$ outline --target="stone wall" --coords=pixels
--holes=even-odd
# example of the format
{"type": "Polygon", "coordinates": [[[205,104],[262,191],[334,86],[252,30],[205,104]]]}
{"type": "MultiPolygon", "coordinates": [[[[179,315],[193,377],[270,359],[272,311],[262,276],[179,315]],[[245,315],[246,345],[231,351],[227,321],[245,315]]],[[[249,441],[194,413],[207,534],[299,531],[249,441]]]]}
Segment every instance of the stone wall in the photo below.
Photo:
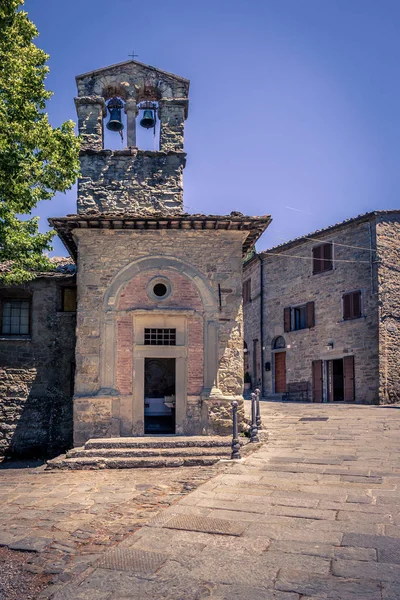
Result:
{"type": "Polygon", "coordinates": [[[400,402],[400,213],[377,217],[376,229],[378,264],[379,298],[379,362],[380,384],[380,402],[385,403],[400,402]]]}
{"type": "Polygon", "coordinates": [[[261,365],[260,361],[254,360],[254,347],[256,343],[260,352],[261,348],[261,328],[260,309],[261,297],[260,260],[258,256],[254,256],[244,267],[243,282],[251,279],[251,291],[250,300],[243,305],[244,317],[244,338],[247,348],[247,352],[245,356],[245,368],[251,377],[252,389],[254,389],[261,384],[261,365]]]}
{"type": "MultiPolygon", "coordinates": [[[[277,248],[275,255],[261,253],[264,266],[264,362],[271,362],[271,371],[264,373],[264,395],[269,396],[274,394],[273,366],[274,358],[272,347],[277,336],[283,336],[286,343],[286,383],[308,381],[311,393],[312,373],[312,361],[337,359],[353,355],[355,363],[355,398],[357,402],[372,404],[379,402],[378,377],[378,319],[376,269],[370,248],[375,243],[374,218],[366,218],[314,236],[318,241],[300,240],[277,248]],[[315,302],[315,327],[284,333],[284,308],[304,304],[311,301],[315,302]],[[312,247],[323,242],[334,242],[334,270],[313,275],[312,256],[312,247]],[[343,321],[342,294],[359,289],[362,293],[362,318],[343,321]]],[[[256,332],[256,319],[254,315],[246,326],[247,343],[256,332]]],[[[245,268],[244,280],[254,268],[251,263],[245,268]]]]}
{"type": "Polygon", "coordinates": [[[76,440],[80,443],[90,435],[130,435],[120,416],[124,413],[125,425],[132,407],[132,399],[127,398],[124,407],[121,399],[135,384],[135,374],[130,368],[132,362],[131,352],[130,315],[138,311],[155,317],[170,310],[178,320],[181,313],[186,315],[188,326],[188,355],[187,412],[197,424],[197,433],[208,432],[211,420],[216,423],[215,429],[221,431],[232,425],[224,418],[219,418],[223,411],[218,409],[218,405],[242,393],[243,385],[242,244],[245,233],[234,231],[157,230],[153,231],[105,230],[75,230],[79,255],[78,285],[79,293],[77,331],[77,366],[75,392],[75,412],[76,440]],[[146,293],[146,284],[152,277],[166,275],[180,292],[163,301],[150,301],[146,293]],[[201,350],[203,331],[208,341],[208,350],[201,350]],[[114,368],[110,365],[113,360],[118,360],[119,370],[114,368]],[[115,319],[123,319],[119,327],[115,328],[115,319]],[[114,291],[115,281],[121,281],[121,285],[114,291]],[[116,356],[111,355],[116,346],[119,350],[116,356]],[[109,341],[111,350],[104,349],[109,341]],[[213,413],[218,413],[218,417],[211,419],[213,413]],[[96,430],[96,421],[102,424],[96,430]],[[199,305],[199,294],[203,297],[199,305]],[[141,264],[147,265],[142,271],[141,264]]]}
{"type": "Polygon", "coordinates": [[[106,150],[82,153],[80,158],[82,176],[78,182],[78,194],[77,203],[78,213],[97,212],[129,213],[144,210],[164,210],[170,214],[182,212],[183,198],[183,188],[182,177],[186,159],[186,153],[173,151],[165,152],[144,151],[132,148],[118,151],[106,150]]]}
{"type": "Polygon", "coordinates": [[[54,275],[40,278],[19,287],[0,287],[0,301],[6,299],[31,299],[31,332],[29,336],[14,337],[2,335],[0,339],[0,455],[53,456],[72,446],[72,389],[75,341],[75,313],[61,312],[61,285],[75,286],[74,276],[54,275]]]}

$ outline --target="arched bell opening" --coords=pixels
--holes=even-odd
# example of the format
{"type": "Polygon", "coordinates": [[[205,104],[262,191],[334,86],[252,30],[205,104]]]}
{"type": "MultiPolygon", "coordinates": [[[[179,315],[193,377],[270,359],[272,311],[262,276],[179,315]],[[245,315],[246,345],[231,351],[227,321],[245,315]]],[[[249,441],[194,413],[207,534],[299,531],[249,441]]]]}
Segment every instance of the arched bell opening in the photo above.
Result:
{"type": "Polygon", "coordinates": [[[126,138],[127,134],[127,118],[125,110],[125,103],[121,96],[113,96],[107,100],[106,105],[107,114],[103,123],[104,127],[103,128],[104,148],[112,150],[121,150],[127,146],[126,138]]]}
{"type": "Polygon", "coordinates": [[[158,102],[153,100],[143,100],[137,104],[138,113],[136,120],[136,131],[137,147],[144,150],[158,151],[160,146],[160,122],[158,110],[158,102]]]}

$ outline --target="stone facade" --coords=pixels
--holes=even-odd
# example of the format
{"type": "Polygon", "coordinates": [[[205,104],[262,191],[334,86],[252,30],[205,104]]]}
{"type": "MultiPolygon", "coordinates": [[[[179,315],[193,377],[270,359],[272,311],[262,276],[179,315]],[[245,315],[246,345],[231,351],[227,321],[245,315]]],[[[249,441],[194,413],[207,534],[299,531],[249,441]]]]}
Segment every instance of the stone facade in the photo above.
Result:
{"type": "Polygon", "coordinates": [[[282,396],[276,393],[276,352],[284,352],[286,365],[286,391],[294,390],[299,382],[308,385],[308,399],[315,399],[313,377],[313,361],[322,361],[322,400],[332,399],[329,380],[334,378],[328,371],[334,363],[340,369],[340,362],[346,357],[353,357],[350,361],[354,361],[354,401],[370,404],[398,401],[400,389],[398,374],[400,368],[399,341],[399,213],[382,211],[365,215],[315,233],[307,237],[289,242],[253,257],[244,267],[244,280],[251,278],[254,300],[244,306],[245,340],[249,353],[248,363],[251,376],[257,380],[258,373],[254,374],[253,341],[261,337],[260,321],[257,317],[258,289],[262,267],[264,284],[262,291],[264,325],[262,333],[262,373],[264,396],[282,396]],[[313,248],[323,243],[333,243],[333,269],[313,274],[313,248]],[[361,314],[360,318],[344,319],[343,294],[361,290],[361,314]],[[294,308],[313,303],[314,321],[310,327],[293,328],[294,308]],[[292,319],[290,331],[285,331],[285,308],[292,319]]]}
{"type": "Polygon", "coordinates": [[[378,290],[379,330],[379,397],[381,402],[386,403],[400,402],[400,230],[399,213],[395,214],[379,215],[376,220],[376,243],[378,259],[378,290]]]}
{"type": "Polygon", "coordinates": [[[20,287],[0,287],[0,302],[2,309],[7,300],[26,300],[30,302],[30,335],[16,336],[1,334],[0,339],[0,455],[35,456],[53,456],[71,446],[72,438],[72,406],[76,313],[62,311],[62,290],[64,286],[75,287],[75,277],[70,275],[52,274],[37,279],[20,287]]]}
{"type": "Polygon", "coordinates": [[[226,217],[182,214],[182,174],[186,157],[183,149],[184,124],[188,111],[189,81],[132,60],[77,77],[78,93],[76,101],[81,139],[81,178],[78,183],[77,215],[51,220],[71,253],[78,261],[78,302],[74,415],[74,444],[80,444],[92,437],[143,435],[146,430],[146,408],[151,407],[150,396],[146,397],[146,361],[174,361],[175,379],[174,432],[178,434],[227,433],[231,428],[231,400],[238,399],[243,416],[243,329],[242,306],[242,257],[270,223],[270,217],[245,217],[237,212],[226,217]],[[104,149],[103,127],[107,101],[112,98],[122,100],[127,119],[127,148],[118,152],[104,149]],[[136,123],[144,102],[150,102],[160,122],[159,149],[153,152],[136,148],[136,123]],[[145,331],[174,331],[174,345],[146,344],[145,331]],[[169,291],[162,298],[156,295],[154,286],[158,280],[169,291]]]}
{"type": "Polygon", "coordinates": [[[177,395],[177,433],[196,434],[225,431],[231,422],[221,416],[221,405],[241,395],[243,387],[243,335],[241,284],[243,232],[157,231],[141,233],[110,230],[91,231],[79,230],[74,233],[78,240],[79,268],[77,281],[79,290],[77,332],[75,400],[75,444],[92,437],[143,434],[143,357],[152,355],[153,349],[142,344],[144,327],[174,327],[183,335],[175,347],[157,348],[157,356],[174,356],[177,361],[177,379],[181,378],[181,388],[177,395]],[[149,285],[156,278],[171,284],[171,294],[164,300],[158,300],[147,293],[149,285]],[[180,393],[182,406],[178,406],[180,393]]]}

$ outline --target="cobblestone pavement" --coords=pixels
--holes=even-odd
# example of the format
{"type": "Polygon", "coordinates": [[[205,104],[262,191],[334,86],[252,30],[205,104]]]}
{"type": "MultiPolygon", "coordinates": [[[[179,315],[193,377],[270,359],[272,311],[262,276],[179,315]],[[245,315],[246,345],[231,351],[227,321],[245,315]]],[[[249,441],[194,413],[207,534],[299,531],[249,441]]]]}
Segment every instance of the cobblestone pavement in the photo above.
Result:
{"type": "MultiPolygon", "coordinates": [[[[115,540],[100,553],[89,543],[88,552],[80,551],[75,554],[73,579],[50,586],[45,592],[55,600],[127,600],[136,598],[178,600],[301,600],[398,600],[400,596],[400,474],[399,451],[400,407],[369,407],[363,406],[262,403],[263,421],[270,435],[268,442],[240,463],[230,463],[215,470],[216,476],[163,510],[145,524],[116,544],[115,540]]],[[[109,495],[125,493],[131,473],[85,473],[67,473],[70,490],[75,475],[92,478],[100,489],[102,477],[120,477],[120,487],[115,489],[110,478],[106,485],[109,495]]],[[[90,534],[91,525],[82,524],[73,532],[65,530],[65,539],[55,542],[64,549],[77,542],[72,533],[90,534]]],[[[118,512],[126,527],[134,513],[124,510],[123,498],[119,499],[118,512]]],[[[42,486],[36,494],[42,498],[52,496],[43,473],[42,486]]],[[[74,488],[75,499],[88,497],[87,483],[81,480],[82,489],[74,488]]],[[[14,507],[23,518],[23,503],[14,507]]],[[[214,473],[199,470],[205,479],[214,473]]],[[[45,509],[38,499],[37,510],[45,509]]],[[[11,496],[8,507],[18,499],[11,496]]],[[[96,526],[98,515],[105,515],[94,512],[96,526]]],[[[38,557],[49,551],[51,544],[38,557]]]]}
{"type": "Polygon", "coordinates": [[[102,471],[44,471],[44,467],[26,468],[17,463],[6,463],[0,466],[0,546],[8,546],[10,551],[1,556],[0,599],[29,597],[25,593],[18,597],[13,590],[19,577],[17,568],[24,571],[24,583],[28,585],[27,575],[32,574],[32,587],[38,587],[38,577],[44,576],[40,581],[46,581],[51,576],[52,585],[45,590],[41,597],[49,597],[101,557],[102,553],[114,546],[154,516],[221,470],[219,466],[196,468],[114,470],[102,471]],[[12,555],[13,550],[26,552],[23,561],[12,555]]]}

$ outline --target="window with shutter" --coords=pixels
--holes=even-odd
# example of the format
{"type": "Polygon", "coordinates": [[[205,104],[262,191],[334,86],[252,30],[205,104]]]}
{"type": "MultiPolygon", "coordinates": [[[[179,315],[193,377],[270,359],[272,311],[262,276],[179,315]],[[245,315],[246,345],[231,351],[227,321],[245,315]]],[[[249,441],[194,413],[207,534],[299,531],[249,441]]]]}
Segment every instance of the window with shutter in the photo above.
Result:
{"type": "Polygon", "coordinates": [[[284,331],[287,332],[294,331],[314,327],[315,323],[314,312],[314,302],[309,302],[305,304],[293,307],[286,307],[284,310],[284,331]]]}
{"type": "Polygon", "coordinates": [[[247,279],[249,280],[244,281],[243,286],[243,303],[245,304],[251,301],[251,279],[247,279]]]}
{"type": "Polygon", "coordinates": [[[343,294],[343,319],[347,320],[359,318],[362,316],[361,311],[361,290],[356,291],[343,294]]]}
{"type": "Polygon", "coordinates": [[[313,247],[312,251],[313,257],[313,274],[315,274],[331,270],[333,269],[333,260],[332,243],[326,243],[313,247]]]}

